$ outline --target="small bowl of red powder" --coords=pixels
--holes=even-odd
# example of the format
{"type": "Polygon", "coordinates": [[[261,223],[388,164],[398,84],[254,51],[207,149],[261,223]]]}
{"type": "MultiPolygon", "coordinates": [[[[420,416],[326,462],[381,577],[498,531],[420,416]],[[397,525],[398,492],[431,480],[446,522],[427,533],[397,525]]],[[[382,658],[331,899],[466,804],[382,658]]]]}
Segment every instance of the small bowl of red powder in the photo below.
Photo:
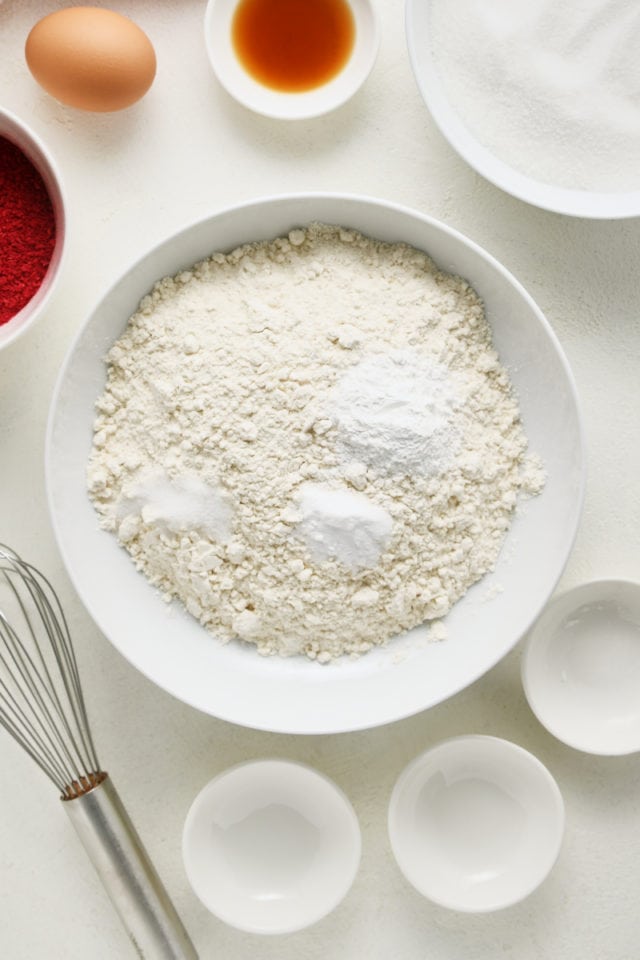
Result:
{"type": "Polygon", "coordinates": [[[56,166],[44,144],[22,121],[6,110],[0,108],[0,349],[19,337],[44,311],[51,297],[59,271],[65,239],[65,217],[63,197],[56,166]]]}

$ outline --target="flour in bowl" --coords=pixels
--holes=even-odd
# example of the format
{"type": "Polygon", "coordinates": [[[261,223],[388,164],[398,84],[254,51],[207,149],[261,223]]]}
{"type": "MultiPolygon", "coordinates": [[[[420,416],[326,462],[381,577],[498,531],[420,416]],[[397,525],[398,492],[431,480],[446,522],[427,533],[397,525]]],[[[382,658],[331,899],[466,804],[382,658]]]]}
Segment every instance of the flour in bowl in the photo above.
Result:
{"type": "Polygon", "coordinates": [[[226,255],[221,253],[155,285],[108,354],[107,384],[99,400],[88,473],[89,492],[104,527],[116,535],[141,571],[169,598],[175,597],[217,637],[252,642],[262,654],[299,654],[324,662],[344,654],[359,654],[426,620],[436,624],[435,639],[444,636],[439,619],[495,564],[520,494],[536,494],[543,486],[543,472],[528,447],[511,383],[495,352],[480,298],[464,280],[439,271],[426,255],[406,245],[382,243],[350,230],[315,223],[268,242],[249,243],[226,255]]]}

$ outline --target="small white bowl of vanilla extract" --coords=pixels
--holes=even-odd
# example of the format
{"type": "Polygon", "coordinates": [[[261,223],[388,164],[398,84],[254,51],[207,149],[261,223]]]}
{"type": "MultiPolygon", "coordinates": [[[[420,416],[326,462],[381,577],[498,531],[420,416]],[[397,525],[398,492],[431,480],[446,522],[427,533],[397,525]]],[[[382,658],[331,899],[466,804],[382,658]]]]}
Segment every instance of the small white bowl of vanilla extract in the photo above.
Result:
{"type": "Polygon", "coordinates": [[[209,58],[219,82],[238,101],[255,112],[277,119],[305,119],[322,115],[344,104],[362,86],[374,65],[379,43],[378,23],[371,0],[209,0],[205,15],[205,41],[209,58]]]}

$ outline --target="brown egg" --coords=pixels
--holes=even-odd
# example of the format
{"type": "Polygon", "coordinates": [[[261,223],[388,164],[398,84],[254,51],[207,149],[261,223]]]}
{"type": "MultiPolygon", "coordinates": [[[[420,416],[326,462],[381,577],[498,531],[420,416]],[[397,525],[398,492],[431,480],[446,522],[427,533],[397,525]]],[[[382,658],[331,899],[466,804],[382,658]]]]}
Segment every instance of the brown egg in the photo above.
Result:
{"type": "Polygon", "coordinates": [[[89,111],[106,112],[119,110],[129,106],[141,98],[152,84],[156,70],[156,58],[152,44],[144,32],[128,18],[109,10],[84,6],[63,9],[44,17],[33,27],[26,41],[25,54],[28,66],[36,81],[53,97],[70,106],[89,111]]]}

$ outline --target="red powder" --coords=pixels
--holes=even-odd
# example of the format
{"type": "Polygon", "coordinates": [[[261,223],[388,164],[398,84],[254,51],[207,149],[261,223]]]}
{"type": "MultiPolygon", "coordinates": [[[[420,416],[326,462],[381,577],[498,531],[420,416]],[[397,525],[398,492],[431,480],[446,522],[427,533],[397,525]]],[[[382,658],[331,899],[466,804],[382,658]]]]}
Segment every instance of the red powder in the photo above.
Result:
{"type": "Polygon", "coordinates": [[[56,230],[54,213],[51,201],[42,178],[31,162],[17,146],[4,137],[0,137],[0,325],[6,323],[22,309],[38,290],[44,278],[54,250],[56,230]]]}

